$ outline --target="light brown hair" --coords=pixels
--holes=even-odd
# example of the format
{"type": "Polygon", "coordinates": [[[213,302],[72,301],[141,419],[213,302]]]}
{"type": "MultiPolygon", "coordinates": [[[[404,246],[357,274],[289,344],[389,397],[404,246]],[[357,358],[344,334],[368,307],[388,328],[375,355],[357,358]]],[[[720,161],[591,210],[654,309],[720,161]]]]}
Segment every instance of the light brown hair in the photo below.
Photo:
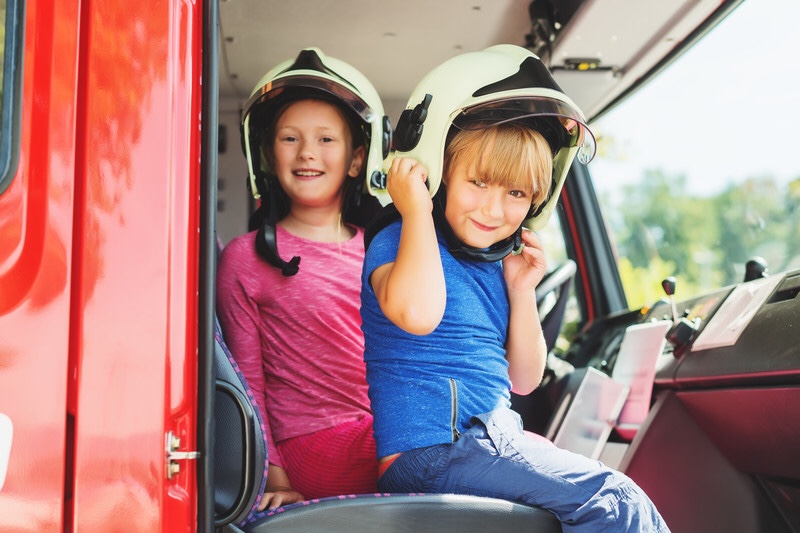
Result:
{"type": "Polygon", "coordinates": [[[506,123],[479,129],[465,130],[454,128],[444,153],[443,180],[446,186],[451,167],[456,159],[462,157],[470,157],[473,161],[471,168],[479,179],[490,185],[499,185],[524,191],[530,195],[532,206],[537,207],[547,199],[552,181],[552,153],[549,145],[542,135],[524,124],[516,123],[506,123]]]}

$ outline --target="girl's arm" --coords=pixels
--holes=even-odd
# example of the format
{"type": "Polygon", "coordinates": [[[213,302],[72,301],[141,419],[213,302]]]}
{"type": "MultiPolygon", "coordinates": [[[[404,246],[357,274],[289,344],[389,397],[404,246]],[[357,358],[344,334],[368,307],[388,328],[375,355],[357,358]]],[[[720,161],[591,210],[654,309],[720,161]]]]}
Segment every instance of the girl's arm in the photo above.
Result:
{"type": "Polygon", "coordinates": [[[382,312],[396,325],[407,332],[418,335],[426,335],[437,327],[444,313],[446,298],[444,277],[432,215],[432,202],[426,185],[427,171],[419,162],[408,158],[395,158],[387,175],[387,186],[392,199],[402,218],[401,234],[396,260],[376,268],[370,276],[370,283],[375,293],[382,312]]]}
{"type": "Polygon", "coordinates": [[[535,288],[546,273],[546,264],[542,247],[538,237],[532,231],[523,231],[523,240],[525,245],[521,254],[508,256],[503,260],[504,274],[507,286],[510,310],[508,334],[506,341],[506,358],[509,364],[509,375],[512,385],[512,391],[518,394],[525,395],[533,391],[539,384],[543,375],[547,354],[546,345],[541,327],[536,301],[535,288]]]}
{"type": "Polygon", "coordinates": [[[304,501],[304,496],[292,488],[288,476],[283,468],[273,464],[269,464],[267,483],[264,494],[258,506],[258,510],[262,511],[268,508],[273,509],[281,506],[304,501]]]}
{"type": "MultiPolygon", "coordinates": [[[[248,278],[242,274],[252,268],[249,262],[250,254],[251,240],[234,239],[222,252],[219,263],[216,284],[216,309],[226,343],[255,399],[263,424],[270,462],[268,480],[279,479],[270,477],[275,467],[283,472],[281,459],[272,435],[270,421],[266,408],[267,387],[263,364],[260,330],[261,326],[258,314],[258,305],[250,295],[248,278]]],[[[260,502],[264,505],[270,501],[266,498],[260,502]]],[[[286,483],[282,484],[291,488],[287,478],[286,483]]],[[[263,464],[255,467],[263,469],[263,464]]]]}

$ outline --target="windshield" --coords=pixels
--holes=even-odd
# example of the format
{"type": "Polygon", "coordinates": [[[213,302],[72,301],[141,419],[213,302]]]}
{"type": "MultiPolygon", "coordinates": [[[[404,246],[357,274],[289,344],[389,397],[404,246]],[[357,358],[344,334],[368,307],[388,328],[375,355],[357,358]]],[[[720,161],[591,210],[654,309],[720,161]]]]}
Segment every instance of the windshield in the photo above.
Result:
{"type": "Polygon", "coordinates": [[[800,165],[794,151],[796,143],[791,133],[800,121],[800,63],[797,59],[800,37],[795,24],[800,18],[800,3],[795,0],[747,0],[685,54],[625,102],[591,125],[598,138],[598,155],[589,167],[615,245],[622,280],[631,309],[650,304],[662,297],[660,281],[669,275],[678,278],[676,297],[682,299],[743,280],[746,262],[758,256],[766,261],[769,274],[800,267],[800,165]]]}

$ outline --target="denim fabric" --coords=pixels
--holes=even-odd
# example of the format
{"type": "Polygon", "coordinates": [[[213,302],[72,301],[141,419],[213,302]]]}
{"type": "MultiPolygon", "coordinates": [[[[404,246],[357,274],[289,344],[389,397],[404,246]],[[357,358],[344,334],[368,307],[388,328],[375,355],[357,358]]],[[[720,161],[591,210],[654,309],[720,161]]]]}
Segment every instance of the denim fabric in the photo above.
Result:
{"type": "Polygon", "coordinates": [[[455,493],[499,498],[539,506],[552,512],[561,520],[563,532],[669,532],[667,526],[651,501],[631,479],[595,460],[561,449],[542,439],[533,439],[524,435],[519,417],[513,410],[503,408],[473,418],[471,427],[455,443],[435,445],[402,453],[378,481],[379,491],[401,492],[455,493]]]}

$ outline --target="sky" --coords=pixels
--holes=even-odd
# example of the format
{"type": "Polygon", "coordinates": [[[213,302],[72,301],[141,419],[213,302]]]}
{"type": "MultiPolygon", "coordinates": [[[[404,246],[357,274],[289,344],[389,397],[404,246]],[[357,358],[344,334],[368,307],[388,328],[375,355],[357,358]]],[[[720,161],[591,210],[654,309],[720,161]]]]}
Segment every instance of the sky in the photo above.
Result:
{"type": "Polygon", "coordinates": [[[659,168],[671,175],[686,174],[690,191],[701,195],[714,194],[731,182],[757,176],[774,176],[782,183],[800,176],[800,160],[797,156],[798,142],[794,135],[800,120],[800,0],[746,0],[715,29],[638,93],[593,125],[594,132],[613,138],[612,157],[598,157],[589,165],[594,178],[599,191],[611,190],[621,184],[639,181],[644,168],[659,168]]]}

